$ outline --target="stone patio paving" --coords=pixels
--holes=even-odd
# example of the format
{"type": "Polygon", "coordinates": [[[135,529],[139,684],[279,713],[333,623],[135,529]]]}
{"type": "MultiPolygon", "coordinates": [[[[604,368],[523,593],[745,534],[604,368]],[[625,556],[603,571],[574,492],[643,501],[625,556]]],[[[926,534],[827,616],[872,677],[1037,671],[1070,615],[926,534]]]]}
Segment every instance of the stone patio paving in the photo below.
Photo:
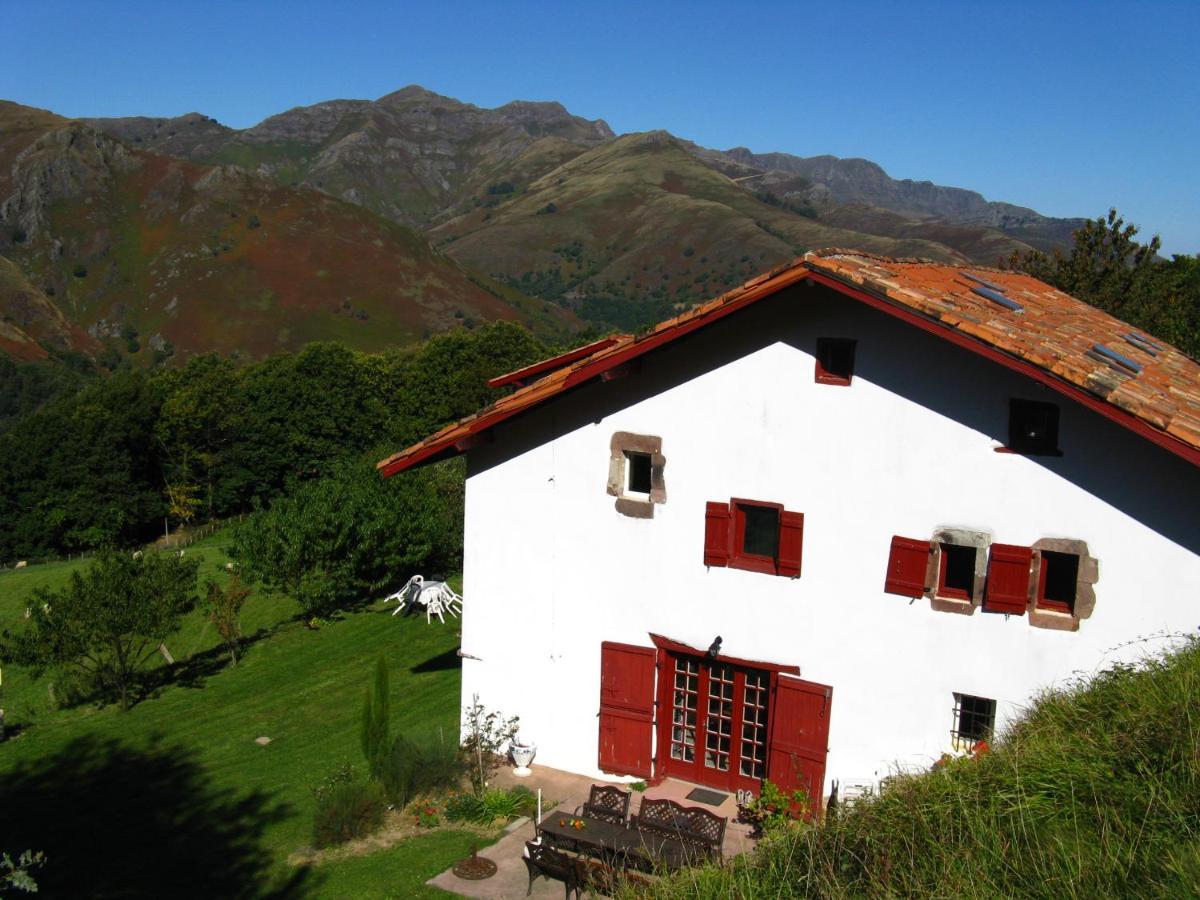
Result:
{"type": "MultiPolygon", "coordinates": [[[[528,873],[522,859],[524,843],[534,838],[534,823],[523,818],[509,826],[508,832],[496,843],[481,850],[480,855],[497,863],[497,873],[489,879],[474,881],[460,879],[449,869],[426,883],[461,896],[476,898],[520,898],[526,896],[528,873]]],[[[616,782],[606,782],[542,766],[534,765],[532,774],[525,778],[515,778],[510,767],[501,770],[492,784],[505,789],[519,783],[536,792],[541,787],[545,803],[557,801],[556,807],[544,806],[544,815],[556,809],[570,814],[587,799],[591,784],[612,783],[627,790],[627,785],[616,782]]],[[[723,846],[723,856],[727,860],[752,848],[753,842],[749,837],[749,827],[733,821],[737,813],[735,801],[731,793],[718,808],[687,800],[686,796],[696,785],[668,778],[660,785],[648,788],[640,797],[671,799],[686,805],[698,805],[728,819],[723,846]]],[[[531,898],[562,898],[564,890],[562,882],[540,878],[533,885],[531,898]]],[[[641,800],[636,792],[631,802],[631,812],[636,812],[641,800]]]]}

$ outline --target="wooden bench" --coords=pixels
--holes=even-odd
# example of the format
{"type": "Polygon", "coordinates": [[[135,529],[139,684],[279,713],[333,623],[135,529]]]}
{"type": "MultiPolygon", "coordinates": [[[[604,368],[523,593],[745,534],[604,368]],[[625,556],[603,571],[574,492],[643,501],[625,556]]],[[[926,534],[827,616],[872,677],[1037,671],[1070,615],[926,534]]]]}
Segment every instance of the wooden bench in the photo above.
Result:
{"type": "Polygon", "coordinates": [[[668,799],[643,799],[638,813],[630,818],[630,826],[642,833],[679,841],[689,849],[717,862],[721,862],[723,840],[727,823],[727,819],[696,807],[687,807],[668,799]]]}

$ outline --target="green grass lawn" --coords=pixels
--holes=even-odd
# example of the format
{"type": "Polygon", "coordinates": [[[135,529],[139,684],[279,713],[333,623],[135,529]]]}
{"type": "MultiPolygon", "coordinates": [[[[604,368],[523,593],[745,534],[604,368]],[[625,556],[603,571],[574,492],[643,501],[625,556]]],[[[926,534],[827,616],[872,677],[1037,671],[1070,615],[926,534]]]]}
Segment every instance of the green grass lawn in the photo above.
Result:
{"type": "MultiPolygon", "coordinates": [[[[50,859],[40,878],[51,894],[80,892],[82,872],[105,871],[100,883],[121,896],[262,896],[272,887],[278,896],[380,897],[441,895],[422,883],[467,853],[479,836],[462,832],[434,832],[364,857],[331,862],[306,872],[286,865],[288,855],[308,844],[314,805],[310,787],[345,760],[362,769],[358,730],[363,697],[376,656],[385,655],[391,671],[393,731],[441,732],[456,741],[460,682],[456,623],[426,625],[423,618],[394,618],[378,604],[311,630],[298,619],[296,605],[288,599],[253,596],[243,614],[244,631],[254,638],[237,668],[227,666],[212,628],[197,609],[168,642],[180,677],[125,713],[114,705],[57,710],[48,693],[50,678],[37,679],[17,667],[5,667],[0,702],[18,736],[0,745],[0,850],[45,849],[50,859]],[[260,735],[272,739],[266,747],[254,743],[260,735]]],[[[80,563],[54,563],[0,575],[0,628],[20,627],[30,595],[37,586],[59,587],[80,563]]],[[[201,577],[224,579],[228,533],[220,533],[186,551],[204,557],[201,577]]],[[[89,894],[103,894],[89,874],[89,894]]]]}

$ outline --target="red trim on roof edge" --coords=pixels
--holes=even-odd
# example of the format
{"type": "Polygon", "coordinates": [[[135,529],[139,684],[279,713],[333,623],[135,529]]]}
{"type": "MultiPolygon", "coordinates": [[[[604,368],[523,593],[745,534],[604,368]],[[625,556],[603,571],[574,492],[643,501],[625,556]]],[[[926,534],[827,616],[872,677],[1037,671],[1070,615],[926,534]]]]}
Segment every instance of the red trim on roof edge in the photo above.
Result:
{"type": "Polygon", "coordinates": [[[488,381],[488,388],[499,388],[531,379],[549,373],[609,347],[628,337],[628,335],[618,335],[604,338],[594,342],[556,356],[499,376],[488,381]]]}
{"type": "Polygon", "coordinates": [[[889,300],[846,283],[826,272],[809,270],[809,280],[835,290],[976,353],[1054,389],[1072,399],[1177,455],[1194,465],[1200,466],[1200,449],[1191,447],[1167,433],[1154,428],[1140,419],[1026,361],[1019,359],[937,321],[925,317],[889,300]]]}

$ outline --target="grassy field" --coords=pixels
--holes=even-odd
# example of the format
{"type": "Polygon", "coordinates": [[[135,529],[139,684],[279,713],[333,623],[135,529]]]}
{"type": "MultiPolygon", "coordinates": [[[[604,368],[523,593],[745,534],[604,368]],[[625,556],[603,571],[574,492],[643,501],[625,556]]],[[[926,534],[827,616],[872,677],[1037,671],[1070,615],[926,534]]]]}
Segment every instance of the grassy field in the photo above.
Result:
{"type": "MultiPolygon", "coordinates": [[[[230,896],[399,897],[442,896],[422,883],[467,853],[477,834],[437,831],[372,854],[305,869],[287,865],[287,856],[308,844],[314,804],[310,787],[345,760],[361,769],[358,730],[362,699],[375,657],[385,655],[391,668],[393,731],[443,731],[450,740],[458,737],[459,665],[455,624],[427,626],[422,618],[399,619],[377,605],[313,629],[306,628],[290,599],[254,596],[242,616],[250,641],[241,664],[231,669],[217,647],[213,629],[196,610],[167,644],[176,660],[173,679],[126,713],[113,706],[57,709],[49,694],[50,677],[39,679],[16,667],[5,667],[0,697],[13,738],[0,745],[0,848],[12,852],[30,847],[45,850],[50,860],[39,879],[47,896],[81,894],[123,896],[230,896]],[[254,742],[260,736],[272,739],[265,747],[254,742]]],[[[0,574],[0,628],[19,628],[29,598],[36,586],[59,587],[80,563],[56,563],[0,574]]],[[[220,533],[186,551],[203,557],[202,578],[224,579],[228,533],[220,533]]]]}

